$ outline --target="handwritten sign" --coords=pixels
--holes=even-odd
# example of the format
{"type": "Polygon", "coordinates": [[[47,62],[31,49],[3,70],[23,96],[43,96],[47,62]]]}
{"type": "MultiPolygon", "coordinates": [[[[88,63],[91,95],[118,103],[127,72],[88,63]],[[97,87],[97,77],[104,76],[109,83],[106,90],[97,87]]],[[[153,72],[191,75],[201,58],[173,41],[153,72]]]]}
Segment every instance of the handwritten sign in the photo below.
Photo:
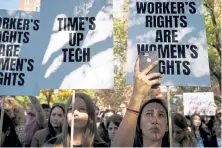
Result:
{"type": "Polygon", "coordinates": [[[184,115],[194,115],[192,114],[197,113],[201,115],[207,115],[211,116],[215,115],[216,111],[216,106],[214,102],[214,96],[213,92],[201,92],[199,93],[183,93],[183,99],[184,111],[184,115]]]}

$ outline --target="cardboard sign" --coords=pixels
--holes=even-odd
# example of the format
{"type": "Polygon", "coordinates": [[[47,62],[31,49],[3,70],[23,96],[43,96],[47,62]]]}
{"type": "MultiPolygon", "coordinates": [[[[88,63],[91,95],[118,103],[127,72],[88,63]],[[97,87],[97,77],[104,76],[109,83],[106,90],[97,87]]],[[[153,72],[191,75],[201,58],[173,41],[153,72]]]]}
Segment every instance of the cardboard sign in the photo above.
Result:
{"type": "Polygon", "coordinates": [[[141,51],[158,51],[159,65],[159,71],[163,77],[161,80],[162,85],[167,86],[211,86],[209,71],[208,57],[204,17],[202,14],[202,1],[190,0],[129,0],[129,31],[128,38],[127,61],[127,84],[133,84],[133,74],[135,62],[138,55],[141,51]]]}
{"type": "Polygon", "coordinates": [[[36,79],[36,63],[37,65],[36,59],[40,58],[38,55],[38,50],[33,49],[33,42],[32,37],[37,34],[40,28],[40,22],[38,13],[30,12],[4,10],[0,10],[0,95],[39,95],[39,90],[37,86],[36,79]]]}
{"type": "Polygon", "coordinates": [[[184,111],[184,115],[193,115],[195,113],[202,115],[214,116],[216,112],[216,106],[214,102],[214,96],[213,92],[202,92],[198,93],[183,93],[183,99],[184,111]]]}
{"type": "Polygon", "coordinates": [[[112,0],[69,0],[66,1],[56,0],[41,1],[41,7],[40,11],[41,17],[41,25],[40,32],[36,38],[34,46],[42,56],[40,63],[39,74],[40,75],[39,82],[39,88],[42,89],[105,89],[112,88],[114,84],[113,50],[113,29],[112,0]]]}

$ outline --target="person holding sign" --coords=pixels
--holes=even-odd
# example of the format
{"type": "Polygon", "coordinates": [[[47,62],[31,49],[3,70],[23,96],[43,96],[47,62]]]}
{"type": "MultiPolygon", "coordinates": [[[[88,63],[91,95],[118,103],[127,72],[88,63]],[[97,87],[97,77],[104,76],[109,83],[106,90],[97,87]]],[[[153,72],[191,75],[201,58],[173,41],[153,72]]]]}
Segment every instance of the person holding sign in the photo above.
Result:
{"type": "Polygon", "coordinates": [[[142,105],[143,100],[145,99],[148,93],[153,85],[160,85],[160,80],[156,79],[161,77],[161,73],[149,73],[158,63],[157,61],[153,63],[140,72],[139,67],[139,59],[137,59],[136,64],[134,70],[134,80],[133,93],[127,109],[127,111],[117,131],[112,144],[112,147],[134,147],[132,146],[139,147],[169,147],[168,120],[167,107],[166,109],[165,103],[161,100],[156,98],[149,100],[142,105]]]}
{"type": "Polygon", "coordinates": [[[75,96],[75,101],[73,106],[72,103],[72,99],[69,100],[66,107],[66,121],[63,128],[62,135],[56,137],[56,142],[53,147],[70,147],[70,142],[73,140],[73,147],[108,147],[108,145],[104,142],[102,140],[99,136],[97,132],[95,110],[95,106],[90,97],[87,95],[83,93],[76,93],[75,96]],[[71,130],[72,122],[72,118],[74,118],[74,126],[73,139],[72,139],[71,139],[71,135],[72,131],[71,130]],[[73,110],[74,112],[71,111],[73,110]]]}
{"type": "Polygon", "coordinates": [[[39,101],[36,97],[30,96],[29,98],[32,104],[32,105],[27,111],[27,115],[25,127],[25,145],[29,147],[31,144],[32,139],[35,133],[39,130],[43,129],[45,126],[46,120],[45,113],[39,101]]]}

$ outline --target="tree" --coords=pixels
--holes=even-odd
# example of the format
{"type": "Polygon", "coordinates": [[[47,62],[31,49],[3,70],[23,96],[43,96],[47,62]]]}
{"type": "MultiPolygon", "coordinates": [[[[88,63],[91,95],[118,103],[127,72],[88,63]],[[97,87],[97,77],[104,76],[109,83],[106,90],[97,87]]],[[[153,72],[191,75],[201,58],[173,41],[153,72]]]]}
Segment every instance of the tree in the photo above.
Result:
{"type": "Polygon", "coordinates": [[[40,95],[45,97],[48,105],[50,105],[50,101],[54,92],[54,90],[52,89],[49,89],[45,90],[40,90],[40,95]]]}
{"type": "MultiPolygon", "coordinates": [[[[132,87],[131,85],[127,85],[125,84],[126,70],[126,63],[127,43],[128,30],[127,26],[128,18],[128,13],[125,13],[123,19],[118,18],[114,18],[114,49],[115,73],[115,82],[114,87],[113,89],[105,90],[97,90],[96,93],[97,104],[105,106],[109,105],[113,107],[117,107],[118,106],[123,102],[128,102],[131,96],[132,91],[132,87]]],[[[129,2],[125,1],[123,11],[124,13],[128,8],[128,3],[129,2]]]]}
{"type": "Polygon", "coordinates": [[[216,0],[204,0],[205,12],[205,20],[207,36],[208,46],[209,56],[209,60],[210,70],[213,82],[214,85],[216,80],[217,81],[217,85],[219,85],[219,91],[221,91],[221,30],[220,32],[221,27],[221,23],[222,23],[220,18],[221,12],[221,2],[216,0]]]}
{"type": "Polygon", "coordinates": [[[50,102],[53,103],[62,103],[66,104],[68,100],[69,100],[72,95],[72,90],[66,90],[62,89],[64,90],[54,90],[54,93],[53,94],[50,102]]]}
{"type": "Polygon", "coordinates": [[[63,90],[53,89],[50,89],[46,90],[40,90],[40,96],[37,98],[44,98],[44,101],[40,101],[40,103],[45,102],[49,105],[54,103],[66,103],[68,99],[69,99],[72,94],[72,90],[63,90]]]}

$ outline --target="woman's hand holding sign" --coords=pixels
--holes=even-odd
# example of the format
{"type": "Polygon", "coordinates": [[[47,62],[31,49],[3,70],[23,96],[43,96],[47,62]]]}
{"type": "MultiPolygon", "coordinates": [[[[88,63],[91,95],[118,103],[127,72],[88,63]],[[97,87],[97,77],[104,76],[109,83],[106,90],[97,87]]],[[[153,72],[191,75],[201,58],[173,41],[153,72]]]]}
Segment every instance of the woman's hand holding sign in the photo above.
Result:
{"type": "Polygon", "coordinates": [[[141,105],[144,99],[149,91],[153,85],[159,85],[160,81],[157,79],[161,77],[161,73],[151,72],[152,69],[157,66],[158,62],[154,62],[148,66],[144,66],[146,67],[144,69],[140,71],[140,61],[138,57],[134,68],[134,82],[133,93],[131,99],[127,108],[127,111],[116,133],[112,147],[132,147],[134,144],[135,133],[137,124],[138,117],[141,105]]]}
{"type": "Polygon", "coordinates": [[[139,68],[139,64],[140,60],[141,59],[137,58],[134,70],[134,83],[133,92],[133,96],[136,96],[141,97],[142,100],[148,93],[153,85],[160,85],[161,81],[157,78],[161,78],[161,74],[157,72],[153,73],[150,73],[151,69],[152,70],[156,65],[157,67],[158,61],[153,62],[152,64],[145,68],[140,72],[139,68]]]}

